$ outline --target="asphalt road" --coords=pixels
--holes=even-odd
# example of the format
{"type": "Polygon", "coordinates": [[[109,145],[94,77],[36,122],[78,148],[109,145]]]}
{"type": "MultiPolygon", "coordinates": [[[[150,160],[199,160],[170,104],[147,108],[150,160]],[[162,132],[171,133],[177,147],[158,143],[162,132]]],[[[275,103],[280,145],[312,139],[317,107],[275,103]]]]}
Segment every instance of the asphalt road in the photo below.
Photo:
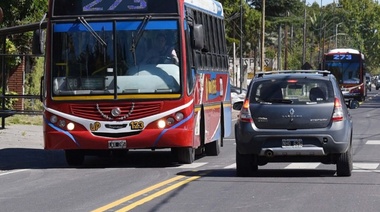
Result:
{"type": "Polygon", "coordinates": [[[170,160],[170,151],[130,151],[126,159],[116,159],[88,157],[82,167],[70,167],[66,165],[62,151],[47,151],[42,149],[42,128],[26,126],[10,126],[0,132],[0,211],[135,211],[174,211],[178,212],[197,211],[217,212],[232,211],[246,212],[259,211],[307,211],[311,212],[330,211],[361,211],[378,212],[380,207],[380,135],[379,131],[380,121],[380,92],[373,89],[368,98],[358,109],[350,110],[354,120],[353,150],[354,156],[354,169],[351,177],[336,177],[335,166],[316,163],[277,163],[260,166],[257,176],[246,178],[240,178],[235,176],[235,152],[234,135],[225,140],[219,156],[215,157],[199,156],[193,164],[187,165],[176,164],[170,160]]]}

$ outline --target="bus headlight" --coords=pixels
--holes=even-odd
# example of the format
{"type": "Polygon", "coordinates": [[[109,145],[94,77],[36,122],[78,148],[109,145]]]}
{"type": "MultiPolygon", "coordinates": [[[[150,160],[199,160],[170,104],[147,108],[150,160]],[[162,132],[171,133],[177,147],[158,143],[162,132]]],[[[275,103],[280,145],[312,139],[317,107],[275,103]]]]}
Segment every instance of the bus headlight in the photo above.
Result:
{"type": "Polygon", "coordinates": [[[172,125],[176,122],[175,121],[173,117],[172,119],[171,117],[167,119],[167,125],[171,126],[172,125]]]}
{"type": "Polygon", "coordinates": [[[180,112],[179,112],[175,114],[175,118],[177,121],[181,121],[184,117],[184,114],[180,112]]]}
{"type": "Polygon", "coordinates": [[[53,115],[50,117],[50,122],[54,124],[56,123],[58,119],[57,116],[53,115]]]}
{"type": "Polygon", "coordinates": [[[158,128],[162,129],[165,128],[166,124],[164,120],[159,120],[158,123],[158,128]]]}
{"type": "Polygon", "coordinates": [[[67,128],[69,131],[73,130],[75,126],[74,123],[70,122],[69,124],[68,122],[67,128]]]}
{"type": "Polygon", "coordinates": [[[59,127],[64,128],[66,124],[66,121],[64,120],[59,120],[58,125],[59,127]]]}

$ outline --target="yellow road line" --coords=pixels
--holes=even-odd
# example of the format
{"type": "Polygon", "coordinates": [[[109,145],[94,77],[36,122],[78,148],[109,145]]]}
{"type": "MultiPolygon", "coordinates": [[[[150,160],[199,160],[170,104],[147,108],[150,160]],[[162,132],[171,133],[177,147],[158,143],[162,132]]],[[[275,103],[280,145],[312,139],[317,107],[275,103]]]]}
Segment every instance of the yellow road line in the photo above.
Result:
{"type": "Polygon", "coordinates": [[[149,192],[153,190],[168,184],[172,182],[176,181],[185,177],[186,176],[177,176],[162,182],[154,185],[135,193],[120,199],[113,202],[97,209],[96,209],[91,212],[100,212],[105,211],[123,203],[137,197],[149,192]]]}
{"type": "Polygon", "coordinates": [[[190,182],[200,178],[202,176],[193,176],[195,177],[191,177],[177,183],[159,191],[142,199],[131,204],[127,206],[116,211],[117,212],[122,212],[129,211],[134,208],[147,202],[162,195],[179,187],[190,182]]]}

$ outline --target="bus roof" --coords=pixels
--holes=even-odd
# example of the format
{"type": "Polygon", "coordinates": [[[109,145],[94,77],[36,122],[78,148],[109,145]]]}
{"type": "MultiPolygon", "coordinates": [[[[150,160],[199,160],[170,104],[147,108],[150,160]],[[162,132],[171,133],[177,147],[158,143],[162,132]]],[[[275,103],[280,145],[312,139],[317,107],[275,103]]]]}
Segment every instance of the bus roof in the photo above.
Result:
{"type": "Polygon", "coordinates": [[[333,49],[328,52],[329,53],[347,53],[356,54],[360,54],[360,51],[356,50],[357,49],[345,48],[339,48],[337,49],[333,49]]]}
{"type": "Polygon", "coordinates": [[[357,54],[361,55],[361,57],[364,61],[364,54],[363,54],[358,50],[350,48],[338,48],[336,49],[331,49],[327,54],[347,53],[352,54],[357,54]]]}
{"type": "Polygon", "coordinates": [[[217,16],[222,17],[224,16],[223,12],[223,8],[221,3],[217,1],[213,0],[184,0],[185,4],[186,5],[203,11],[217,16]]]}

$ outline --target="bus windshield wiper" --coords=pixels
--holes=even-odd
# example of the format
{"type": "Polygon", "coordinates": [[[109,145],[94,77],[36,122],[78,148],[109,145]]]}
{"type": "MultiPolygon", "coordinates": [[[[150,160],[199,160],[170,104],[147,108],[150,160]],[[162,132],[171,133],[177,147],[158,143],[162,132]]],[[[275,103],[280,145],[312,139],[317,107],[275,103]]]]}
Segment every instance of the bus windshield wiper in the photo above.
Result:
{"type": "Polygon", "coordinates": [[[85,27],[96,39],[103,47],[107,47],[107,43],[100,37],[88,23],[85,19],[84,17],[78,17],[78,19],[85,27]]]}
{"type": "Polygon", "coordinates": [[[137,65],[136,54],[136,48],[141,37],[142,37],[143,31],[145,28],[147,24],[151,18],[151,17],[152,16],[149,15],[145,16],[141,24],[138,28],[136,36],[135,37],[132,32],[132,36],[132,43],[130,51],[132,52],[134,59],[134,64],[137,65]]]}

